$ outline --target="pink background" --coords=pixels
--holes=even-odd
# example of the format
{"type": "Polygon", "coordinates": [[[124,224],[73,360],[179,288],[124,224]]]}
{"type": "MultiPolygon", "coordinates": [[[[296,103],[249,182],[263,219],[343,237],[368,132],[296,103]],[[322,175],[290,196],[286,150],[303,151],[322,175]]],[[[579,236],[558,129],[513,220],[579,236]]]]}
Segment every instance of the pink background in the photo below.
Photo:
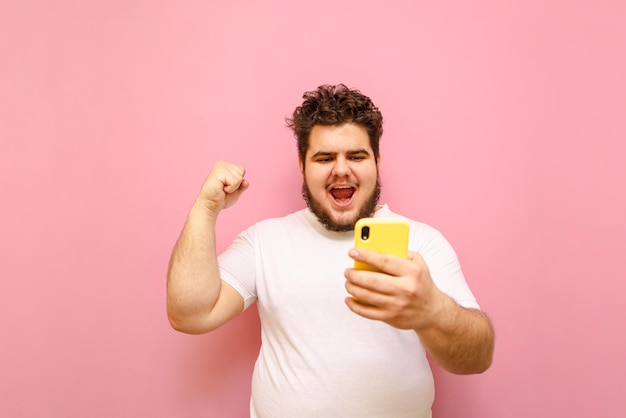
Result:
{"type": "Polygon", "coordinates": [[[623,380],[626,373],[625,303],[626,199],[626,3],[622,1],[337,1],[47,1],[21,0],[0,3],[0,104],[1,278],[0,417],[246,417],[250,375],[260,339],[255,309],[209,336],[187,336],[170,330],[165,315],[165,276],[169,253],[201,182],[217,158],[246,165],[252,186],[237,206],[224,213],[218,230],[220,249],[251,222],[302,208],[295,144],[283,120],[300,101],[301,93],[323,83],[343,82],[370,95],[386,115],[382,151],[383,200],[395,210],[438,227],[455,246],[471,286],[497,329],[495,364],[485,375],[462,377],[435,370],[437,381],[436,417],[626,417],[623,380]]]}

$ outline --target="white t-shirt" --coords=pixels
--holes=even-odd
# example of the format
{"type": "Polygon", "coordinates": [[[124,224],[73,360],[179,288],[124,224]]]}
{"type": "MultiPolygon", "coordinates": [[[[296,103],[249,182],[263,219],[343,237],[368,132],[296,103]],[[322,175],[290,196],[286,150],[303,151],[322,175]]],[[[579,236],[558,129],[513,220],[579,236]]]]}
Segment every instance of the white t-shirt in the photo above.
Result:
{"type": "MultiPolygon", "coordinates": [[[[356,417],[430,418],[434,392],[433,378],[424,350],[415,331],[396,329],[382,322],[365,319],[350,311],[344,301],[346,296],[344,270],[354,264],[346,253],[354,246],[353,232],[329,232],[307,208],[283,217],[261,221],[240,234],[226,251],[219,256],[220,276],[243,296],[246,308],[257,301],[262,327],[262,341],[252,380],[251,417],[343,418],[356,417]]],[[[476,301],[465,281],[454,250],[438,231],[422,223],[411,221],[409,249],[422,255],[437,286],[462,306],[478,308],[476,301]]],[[[385,205],[375,213],[375,217],[399,217],[385,205]]]]}

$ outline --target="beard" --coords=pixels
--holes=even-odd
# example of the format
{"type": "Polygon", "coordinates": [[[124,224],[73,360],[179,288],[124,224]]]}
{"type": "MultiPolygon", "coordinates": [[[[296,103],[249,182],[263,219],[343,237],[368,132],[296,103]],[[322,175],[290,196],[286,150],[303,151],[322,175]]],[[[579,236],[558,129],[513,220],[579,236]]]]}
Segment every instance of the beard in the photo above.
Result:
{"type": "Polygon", "coordinates": [[[371,194],[361,207],[356,217],[353,221],[346,223],[338,223],[334,221],[329,211],[326,210],[312,195],[305,181],[303,181],[302,190],[302,195],[308,207],[316,216],[325,228],[330,231],[342,232],[354,230],[355,225],[358,220],[362,218],[372,216],[379,201],[381,190],[380,178],[377,177],[375,187],[371,194]]]}

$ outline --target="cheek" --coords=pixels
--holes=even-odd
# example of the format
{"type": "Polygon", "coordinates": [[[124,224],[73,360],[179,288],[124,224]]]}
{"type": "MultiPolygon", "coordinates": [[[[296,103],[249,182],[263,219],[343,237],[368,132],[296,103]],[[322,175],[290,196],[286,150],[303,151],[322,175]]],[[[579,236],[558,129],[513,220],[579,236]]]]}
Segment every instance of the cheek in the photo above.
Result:
{"type": "Polygon", "coordinates": [[[328,174],[323,170],[317,169],[319,170],[308,170],[305,174],[305,179],[309,185],[325,185],[328,178],[328,174]]]}
{"type": "Polygon", "coordinates": [[[315,195],[319,194],[319,191],[322,186],[318,178],[308,171],[304,177],[303,175],[303,180],[312,194],[315,195]]]}
{"type": "Polygon", "coordinates": [[[374,186],[376,182],[378,177],[378,174],[376,170],[366,169],[368,170],[363,170],[359,172],[358,173],[357,175],[361,182],[365,183],[369,186],[370,184],[374,186]]]}

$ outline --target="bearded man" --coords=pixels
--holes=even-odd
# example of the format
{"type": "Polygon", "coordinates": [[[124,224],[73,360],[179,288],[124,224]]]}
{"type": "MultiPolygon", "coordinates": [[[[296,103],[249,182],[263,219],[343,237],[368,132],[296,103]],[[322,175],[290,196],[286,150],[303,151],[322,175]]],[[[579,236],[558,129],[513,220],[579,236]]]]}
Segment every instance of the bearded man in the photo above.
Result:
{"type": "Polygon", "coordinates": [[[172,254],[168,273],[167,296],[168,318],[173,329],[192,334],[207,333],[221,326],[256,302],[261,322],[262,343],[252,376],[251,417],[393,417],[430,418],[435,386],[427,356],[449,372],[460,374],[480,373],[490,368],[494,347],[494,333],[489,319],[481,310],[465,279],[455,253],[446,239],[434,228],[392,212],[388,205],[379,203],[380,189],[379,169],[381,162],[379,143],[382,133],[382,114],[367,95],[342,85],[324,85],[304,94],[302,103],[287,122],[297,138],[299,166],[303,181],[302,192],[307,207],[284,217],[261,221],[242,232],[220,256],[215,251],[215,228],[219,213],[234,204],[249,186],[243,166],[218,161],[202,185],[172,254]],[[357,220],[364,217],[407,218],[410,224],[409,255],[407,259],[354,248],[353,230],[357,220]],[[378,272],[352,269],[353,259],[378,268],[378,272]]]}

